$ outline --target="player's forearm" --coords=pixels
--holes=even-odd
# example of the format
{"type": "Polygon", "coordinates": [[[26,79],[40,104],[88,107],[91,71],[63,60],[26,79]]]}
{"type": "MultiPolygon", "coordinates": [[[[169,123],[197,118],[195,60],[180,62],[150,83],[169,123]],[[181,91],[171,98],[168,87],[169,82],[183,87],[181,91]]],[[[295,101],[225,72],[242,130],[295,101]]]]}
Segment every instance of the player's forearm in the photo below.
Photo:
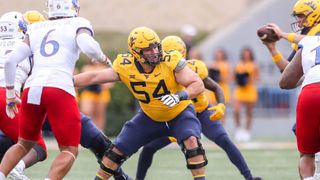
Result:
{"type": "Polygon", "coordinates": [[[91,71],[87,72],[81,73],[80,74],[73,76],[74,86],[77,87],[83,87],[88,86],[94,84],[98,84],[98,77],[97,79],[98,73],[95,71],[91,71]]]}
{"type": "Polygon", "coordinates": [[[89,57],[103,63],[107,60],[106,56],[104,55],[98,42],[93,39],[89,34],[85,33],[82,33],[78,35],[76,39],[77,41],[77,43],[82,52],[88,56],[89,57]]]}
{"type": "Polygon", "coordinates": [[[97,84],[107,83],[119,81],[120,79],[118,75],[113,69],[114,68],[108,68],[103,70],[97,71],[90,71],[78,74],[73,77],[75,87],[82,87],[90,85],[97,84]]]}
{"type": "Polygon", "coordinates": [[[188,95],[188,99],[193,99],[197,97],[199,95],[205,90],[204,85],[201,79],[199,77],[199,80],[194,81],[187,87],[185,91],[186,91],[188,95]]]}
{"type": "Polygon", "coordinates": [[[293,43],[298,44],[302,38],[303,39],[305,36],[306,35],[302,35],[294,33],[289,33],[283,32],[281,36],[281,38],[283,38],[290,42],[291,43],[293,43]]]}
{"type": "Polygon", "coordinates": [[[283,72],[286,67],[289,63],[289,61],[283,57],[280,51],[279,51],[275,48],[268,48],[270,54],[272,58],[272,59],[280,71],[281,72],[283,72]]]}
{"type": "Polygon", "coordinates": [[[27,57],[31,55],[31,51],[28,45],[22,42],[16,47],[16,49],[12,52],[11,52],[5,61],[5,68],[4,66],[5,78],[6,86],[14,86],[16,73],[17,65],[19,63],[25,59],[27,57]]]}
{"type": "Polygon", "coordinates": [[[225,103],[224,98],[224,94],[222,89],[220,85],[215,82],[209,77],[208,77],[203,80],[205,88],[213,92],[214,92],[217,102],[218,103],[223,103],[223,104],[225,103]]]}
{"type": "Polygon", "coordinates": [[[6,86],[9,87],[13,87],[15,82],[16,71],[16,67],[17,63],[16,65],[12,60],[11,62],[9,58],[8,61],[6,59],[4,71],[5,73],[5,78],[6,86]]]}

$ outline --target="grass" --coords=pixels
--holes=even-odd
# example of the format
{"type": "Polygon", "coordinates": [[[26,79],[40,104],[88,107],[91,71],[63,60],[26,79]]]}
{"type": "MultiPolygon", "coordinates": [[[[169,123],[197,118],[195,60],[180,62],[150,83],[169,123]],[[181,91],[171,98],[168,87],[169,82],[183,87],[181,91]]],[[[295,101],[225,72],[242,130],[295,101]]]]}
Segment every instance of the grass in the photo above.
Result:
{"type": "MultiPolygon", "coordinates": [[[[253,174],[257,176],[262,176],[264,180],[289,180],[298,179],[297,167],[298,159],[298,153],[296,150],[288,149],[283,150],[242,150],[244,156],[253,174]]],[[[185,160],[180,150],[168,148],[161,151],[156,154],[152,165],[146,178],[148,180],[192,180],[190,172],[185,168],[185,160]]],[[[209,163],[206,170],[207,179],[226,180],[239,180],[243,179],[238,171],[229,161],[226,155],[223,151],[215,149],[206,150],[209,163]]],[[[64,180],[88,180],[93,179],[98,167],[95,158],[91,152],[87,150],[81,150],[77,160],[69,173],[64,180]]],[[[32,167],[26,170],[26,174],[33,180],[44,179],[49,169],[51,162],[58,152],[55,150],[49,150],[49,156],[47,160],[32,167]]],[[[138,156],[138,152],[130,158],[123,166],[124,169],[132,178],[135,174],[138,156]]]]}

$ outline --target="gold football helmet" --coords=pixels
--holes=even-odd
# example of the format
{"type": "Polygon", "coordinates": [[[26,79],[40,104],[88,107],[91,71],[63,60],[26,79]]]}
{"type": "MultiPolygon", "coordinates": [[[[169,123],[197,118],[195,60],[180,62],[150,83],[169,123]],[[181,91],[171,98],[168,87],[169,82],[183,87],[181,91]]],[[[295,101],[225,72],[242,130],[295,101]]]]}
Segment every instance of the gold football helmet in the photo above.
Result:
{"type": "Polygon", "coordinates": [[[186,46],[184,42],[180,37],[176,36],[168,36],[164,38],[161,43],[162,45],[162,49],[165,51],[175,50],[180,52],[182,54],[183,58],[186,58],[186,46]]]}
{"type": "Polygon", "coordinates": [[[37,22],[45,21],[46,20],[43,15],[39,12],[34,10],[29,10],[31,11],[26,11],[22,16],[22,18],[23,20],[19,22],[19,25],[20,29],[24,32],[22,33],[26,33],[27,29],[27,26],[37,22]]]}
{"type": "Polygon", "coordinates": [[[294,6],[292,15],[297,18],[297,22],[293,23],[293,26],[298,26],[300,29],[304,27],[311,27],[320,22],[320,0],[298,0],[294,6]],[[303,20],[299,23],[299,18],[303,18],[303,20]]]}
{"type": "Polygon", "coordinates": [[[29,25],[34,23],[37,22],[45,21],[46,20],[43,15],[39,12],[34,10],[29,10],[31,11],[26,11],[23,15],[23,20],[29,25]]]}
{"type": "Polygon", "coordinates": [[[162,51],[161,46],[160,39],[156,33],[151,29],[146,27],[138,27],[131,31],[128,38],[128,48],[130,52],[139,62],[148,64],[154,66],[160,63],[162,59],[162,51]],[[145,50],[155,49],[153,48],[158,48],[157,52],[151,55],[144,55],[143,52],[145,50]]]}

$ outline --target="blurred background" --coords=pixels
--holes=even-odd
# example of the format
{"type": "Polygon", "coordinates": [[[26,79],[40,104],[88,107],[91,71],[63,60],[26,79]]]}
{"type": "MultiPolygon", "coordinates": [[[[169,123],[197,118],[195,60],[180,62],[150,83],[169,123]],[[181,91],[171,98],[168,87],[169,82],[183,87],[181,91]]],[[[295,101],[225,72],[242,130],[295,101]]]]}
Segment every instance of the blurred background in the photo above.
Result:
{"type": "MultiPolygon", "coordinates": [[[[101,44],[106,54],[113,60],[118,53],[127,53],[127,34],[136,26],[147,26],[155,30],[162,39],[167,35],[180,35],[185,41],[189,50],[189,58],[201,59],[205,62],[213,75],[211,70],[217,68],[215,55],[218,50],[224,52],[226,61],[230,67],[227,73],[229,77],[226,83],[229,87],[227,111],[224,123],[227,130],[231,136],[235,136],[235,131],[240,127],[235,127],[234,119],[234,97],[233,92],[237,85],[234,80],[234,76],[237,64],[241,58],[241,52],[245,46],[251,50],[259,72],[255,85],[258,90],[258,98],[255,104],[253,113],[252,126],[249,130],[253,139],[280,137],[285,139],[294,137],[290,129],[295,120],[296,91],[287,91],[278,89],[278,81],[280,77],[280,73],[272,61],[265,47],[257,37],[256,32],[257,28],[269,22],[275,22],[286,31],[291,31],[290,25],[295,19],[290,16],[295,0],[236,0],[161,0],[95,0],[91,1],[84,0],[80,2],[80,15],[91,21],[95,31],[95,37],[101,44]]],[[[79,90],[79,105],[82,111],[94,119],[98,127],[104,131],[107,135],[114,136],[119,132],[124,122],[132,117],[137,108],[137,104],[125,86],[120,83],[89,87],[79,90]]],[[[9,0],[0,6],[0,13],[14,10],[22,12],[29,10],[36,10],[45,13],[46,7],[46,0],[9,0]]],[[[76,73],[104,68],[95,64],[90,64],[89,60],[83,57],[78,61],[76,73]]],[[[278,46],[285,56],[289,56],[291,48],[287,42],[279,41],[278,46]]],[[[246,114],[245,107],[240,106],[240,119],[242,128],[245,128],[246,114]]],[[[211,99],[213,94],[207,93],[211,99]]]]}

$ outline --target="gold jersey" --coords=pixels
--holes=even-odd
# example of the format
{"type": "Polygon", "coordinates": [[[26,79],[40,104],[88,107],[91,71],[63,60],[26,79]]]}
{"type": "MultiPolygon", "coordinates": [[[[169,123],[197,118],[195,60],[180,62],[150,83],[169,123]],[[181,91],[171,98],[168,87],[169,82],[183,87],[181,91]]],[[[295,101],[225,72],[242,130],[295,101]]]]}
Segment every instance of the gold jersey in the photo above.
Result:
{"type": "Polygon", "coordinates": [[[237,85],[236,86],[234,92],[234,98],[240,101],[245,102],[253,103],[257,101],[258,97],[258,94],[256,85],[254,81],[255,76],[257,75],[256,72],[256,68],[257,68],[254,62],[245,62],[241,61],[236,65],[235,72],[238,73],[245,73],[245,72],[249,74],[249,79],[247,84],[243,86],[237,85]]]}
{"type": "MultiPolygon", "coordinates": [[[[194,72],[198,74],[201,79],[204,80],[207,76],[208,78],[208,70],[206,66],[202,61],[198,60],[188,60],[188,67],[194,71],[194,72]]],[[[209,105],[209,101],[206,96],[204,92],[202,93],[192,100],[196,110],[197,113],[204,111],[208,106],[209,105]]]]}
{"type": "Polygon", "coordinates": [[[139,103],[143,112],[155,121],[164,122],[172,120],[180,114],[188,105],[192,103],[190,100],[186,100],[182,101],[175,106],[171,108],[165,105],[160,101],[160,97],[167,94],[175,93],[179,91],[186,89],[176,82],[174,72],[180,67],[186,64],[185,60],[182,58],[181,54],[175,51],[172,51],[163,53],[164,61],[157,65],[155,67],[151,73],[145,73],[140,63],[130,54],[119,54],[113,64],[114,70],[118,73],[121,80],[130,90],[136,99],[139,100],[139,103]]]}

